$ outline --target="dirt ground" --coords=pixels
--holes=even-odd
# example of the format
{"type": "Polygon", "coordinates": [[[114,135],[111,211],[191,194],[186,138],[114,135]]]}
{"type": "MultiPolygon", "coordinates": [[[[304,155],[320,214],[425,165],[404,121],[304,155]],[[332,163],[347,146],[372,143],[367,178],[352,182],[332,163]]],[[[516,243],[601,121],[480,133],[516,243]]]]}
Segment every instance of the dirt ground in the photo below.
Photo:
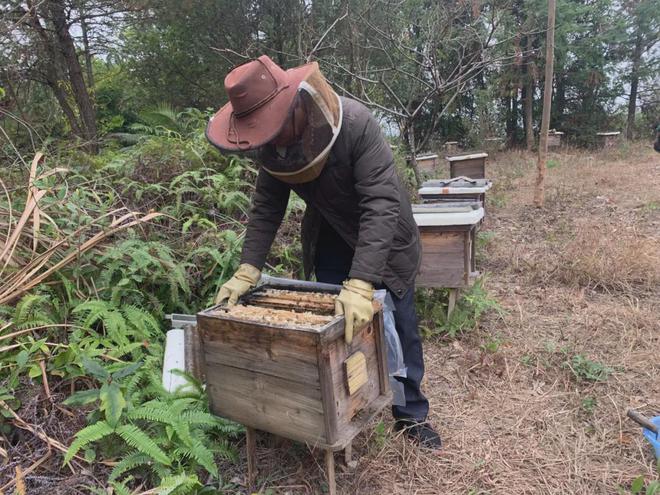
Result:
{"type": "MultiPolygon", "coordinates": [[[[453,340],[427,341],[425,390],[431,402],[431,420],[442,434],[445,447],[439,456],[426,454],[392,431],[389,413],[355,441],[359,461],[356,469],[338,468],[337,478],[340,494],[628,494],[632,480],[643,474],[647,482],[658,478],[654,456],[640,429],[624,416],[629,406],[651,415],[660,413],[660,158],[650,147],[630,147],[602,154],[570,150],[550,154],[544,209],[531,208],[535,171],[535,156],[524,153],[503,153],[489,160],[488,174],[496,184],[489,195],[487,218],[481,234],[480,268],[486,275],[485,286],[502,307],[502,313],[491,312],[476,329],[453,340]]],[[[261,493],[324,493],[321,455],[311,455],[307,447],[289,443],[275,446],[265,438],[258,445],[261,493]]],[[[244,470],[227,466],[235,483],[244,480],[244,470]]]]}

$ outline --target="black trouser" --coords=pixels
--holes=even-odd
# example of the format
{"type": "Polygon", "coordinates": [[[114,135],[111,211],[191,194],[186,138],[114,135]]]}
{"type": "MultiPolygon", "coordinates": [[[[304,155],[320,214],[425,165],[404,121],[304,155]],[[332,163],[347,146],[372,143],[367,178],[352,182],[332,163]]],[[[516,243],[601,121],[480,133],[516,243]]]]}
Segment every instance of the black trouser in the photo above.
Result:
{"type": "MultiPolygon", "coordinates": [[[[421,391],[420,386],[424,373],[423,352],[415,307],[413,286],[408,289],[402,298],[398,298],[394,293],[390,292],[395,306],[394,316],[396,327],[402,346],[407,373],[407,378],[395,377],[404,384],[406,406],[392,406],[392,414],[397,419],[410,419],[416,421],[422,421],[426,420],[430,404],[421,391]]],[[[317,281],[326,283],[340,284],[348,278],[354,252],[336,232],[323,220],[321,225],[316,249],[315,270],[317,281]]]]}

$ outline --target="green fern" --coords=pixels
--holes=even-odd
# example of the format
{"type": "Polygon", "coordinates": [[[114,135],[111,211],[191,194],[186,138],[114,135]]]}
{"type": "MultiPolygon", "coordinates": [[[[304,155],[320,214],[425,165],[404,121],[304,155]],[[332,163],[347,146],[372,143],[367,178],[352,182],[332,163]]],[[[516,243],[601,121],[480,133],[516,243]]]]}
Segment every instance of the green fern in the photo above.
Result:
{"type": "Polygon", "coordinates": [[[176,492],[178,494],[191,493],[191,490],[202,486],[197,476],[193,474],[179,474],[177,475],[163,478],[158,488],[158,495],[170,495],[176,492]]]}
{"type": "Polygon", "coordinates": [[[82,449],[114,432],[113,428],[106,421],[100,421],[84,428],[75,434],[75,439],[67,451],[64,460],[64,464],[69,463],[72,458],[82,449]]]}
{"type": "MultiPolygon", "coordinates": [[[[129,489],[129,488],[126,484],[130,480],[125,480],[125,482],[113,481],[111,485],[117,495],[133,495],[133,491],[129,489]]],[[[107,491],[104,492],[107,493],[107,491]]]]}
{"type": "Polygon", "coordinates": [[[120,310],[109,302],[100,300],[90,300],[79,305],[73,309],[73,315],[80,315],[79,325],[88,328],[92,328],[97,324],[102,324],[104,330],[118,342],[124,345],[129,343],[125,337],[127,333],[127,328],[126,321],[120,310]]]}
{"type": "Polygon", "coordinates": [[[144,454],[151,456],[155,460],[161,463],[169,466],[172,463],[166,453],[143,431],[136,426],[130,424],[126,424],[117,427],[116,432],[127,444],[144,454]]]}
{"type": "Polygon", "coordinates": [[[158,401],[152,401],[149,403],[145,404],[138,408],[131,411],[127,414],[128,419],[134,420],[141,419],[141,420],[156,421],[165,424],[173,424],[179,421],[175,411],[172,411],[167,403],[165,403],[158,401]]]}
{"type": "MultiPolygon", "coordinates": [[[[196,461],[201,466],[216,478],[218,477],[218,471],[216,463],[215,465],[214,455],[199,438],[192,438],[192,444],[189,450],[190,452],[190,457],[196,461]]],[[[186,446],[181,449],[186,451],[186,446]]]]}
{"type": "Polygon", "coordinates": [[[154,316],[140,307],[132,305],[124,305],[121,310],[126,320],[130,322],[132,326],[133,326],[145,332],[143,333],[151,337],[155,336],[162,335],[162,331],[160,325],[154,316]]]}
{"type": "Polygon", "coordinates": [[[53,310],[50,296],[42,294],[28,294],[22,298],[17,304],[13,316],[14,325],[18,329],[34,328],[39,326],[52,325],[58,323],[57,319],[53,317],[53,310]]]}
{"type": "Polygon", "coordinates": [[[136,451],[126,454],[113,468],[108,479],[111,483],[114,481],[125,473],[139,466],[148,465],[153,462],[153,458],[150,456],[136,451]]]}
{"type": "Polygon", "coordinates": [[[181,416],[181,420],[191,425],[199,426],[214,427],[218,427],[222,426],[222,421],[218,417],[211,414],[203,411],[198,411],[190,410],[182,413],[181,416]]]}

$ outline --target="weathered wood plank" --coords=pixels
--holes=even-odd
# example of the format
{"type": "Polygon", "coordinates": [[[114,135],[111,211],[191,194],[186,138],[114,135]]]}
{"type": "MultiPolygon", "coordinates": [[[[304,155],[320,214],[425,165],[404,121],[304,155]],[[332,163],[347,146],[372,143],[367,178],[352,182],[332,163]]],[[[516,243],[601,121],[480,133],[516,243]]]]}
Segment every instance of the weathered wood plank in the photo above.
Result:
{"type": "Polygon", "coordinates": [[[468,177],[474,179],[478,179],[485,178],[485,165],[486,161],[485,158],[477,158],[460,161],[450,161],[450,177],[452,178],[462,176],[468,177]]]}
{"type": "Polygon", "coordinates": [[[331,358],[329,352],[325,343],[320,343],[317,350],[319,366],[320,384],[324,413],[325,436],[327,444],[332,444],[336,441],[338,432],[338,416],[334,394],[334,390],[332,380],[330,360],[331,358]]]}
{"type": "Polygon", "coordinates": [[[380,384],[373,322],[364,330],[355,336],[350,346],[346,346],[342,338],[328,344],[328,350],[330,358],[330,370],[338,421],[338,431],[340,432],[345,426],[357,413],[363,409],[380,394],[380,384]],[[343,363],[349,355],[359,351],[365,355],[368,374],[366,383],[351,396],[346,388],[343,363]]]}
{"type": "Polygon", "coordinates": [[[219,365],[223,365],[252,370],[299,382],[318,384],[319,380],[316,350],[318,335],[305,332],[299,332],[260,327],[249,323],[240,323],[214,319],[203,322],[202,337],[204,344],[204,354],[207,369],[219,365]]]}
{"type": "Polygon", "coordinates": [[[320,388],[315,385],[296,382],[247,370],[217,364],[207,369],[208,392],[212,413],[240,422],[247,426],[304,442],[326,441],[323,408],[320,388]]]}
{"type": "Polygon", "coordinates": [[[248,488],[251,493],[256,489],[257,470],[256,441],[256,430],[250,427],[246,427],[246,448],[248,471],[248,488]]]}
{"type": "Polygon", "coordinates": [[[420,271],[416,280],[416,284],[421,287],[462,287],[466,286],[465,264],[470,252],[465,250],[465,237],[468,232],[460,231],[427,231],[425,227],[420,229],[422,249],[422,261],[420,267],[420,271]]]}
{"type": "Polygon", "coordinates": [[[326,449],[325,454],[326,472],[326,476],[328,485],[328,489],[329,495],[336,495],[335,465],[333,450],[326,449]]]}
{"type": "Polygon", "coordinates": [[[380,386],[380,395],[387,395],[390,391],[386,344],[384,334],[384,324],[382,311],[380,312],[374,320],[375,343],[377,352],[378,367],[380,386]]]}

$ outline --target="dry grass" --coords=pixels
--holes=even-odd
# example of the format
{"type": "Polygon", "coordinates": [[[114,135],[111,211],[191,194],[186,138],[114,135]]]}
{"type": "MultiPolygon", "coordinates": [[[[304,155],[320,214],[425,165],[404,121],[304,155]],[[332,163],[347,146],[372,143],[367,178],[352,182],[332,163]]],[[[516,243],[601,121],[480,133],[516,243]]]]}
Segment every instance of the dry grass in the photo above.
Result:
{"type": "MultiPolygon", "coordinates": [[[[355,442],[360,461],[356,470],[340,469],[337,476],[341,494],[615,494],[628,489],[633,479],[642,474],[649,481],[658,477],[652,452],[637,426],[625,419],[625,409],[632,406],[650,415],[660,413],[660,333],[659,252],[660,156],[648,150],[631,148],[612,156],[571,151],[553,155],[547,183],[547,205],[541,210],[531,209],[535,157],[522,153],[501,154],[489,163],[490,174],[496,180],[485,229],[493,233],[482,258],[488,275],[488,289],[505,309],[505,316],[489,315],[476,331],[451,344],[428,342],[425,349],[427,370],[424,388],[431,402],[431,419],[443,435],[445,447],[440,457],[427,454],[392,432],[390,414],[382,415],[383,427],[363,433],[355,442]],[[614,371],[604,383],[578,379],[569,365],[576,354],[614,371]]],[[[263,440],[259,446],[262,493],[321,494],[323,457],[311,455],[305,446],[290,443],[276,447],[263,440]]],[[[244,464],[231,468],[235,483],[244,480],[244,464]]]]}
{"type": "Polygon", "coordinates": [[[660,286],[660,251],[657,239],[642,236],[635,232],[621,232],[613,225],[597,226],[589,225],[578,230],[573,239],[567,242],[556,267],[557,271],[556,276],[560,282],[610,291],[630,292],[636,289],[645,290],[653,290],[660,286]]]}

